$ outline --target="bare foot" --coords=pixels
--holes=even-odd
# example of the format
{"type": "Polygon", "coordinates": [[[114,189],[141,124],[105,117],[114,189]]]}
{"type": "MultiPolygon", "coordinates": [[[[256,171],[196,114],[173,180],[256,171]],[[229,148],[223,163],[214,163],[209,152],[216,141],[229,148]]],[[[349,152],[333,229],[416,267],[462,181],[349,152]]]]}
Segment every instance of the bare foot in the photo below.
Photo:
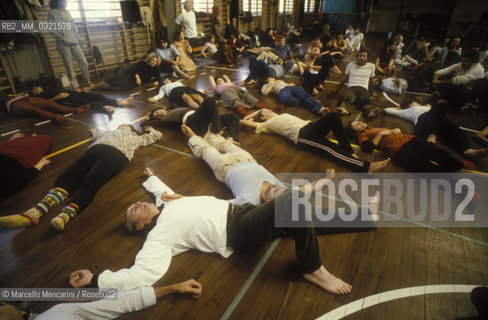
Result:
{"type": "Polygon", "coordinates": [[[45,158],[41,158],[41,159],[34,167],[38,170],[40,171],[43,167],[51,163],[51,161],[50,160],[45,158]]]}
{"type": "Polygon", "coordinates": [[[147,101],[151,103],[155,103],[156,101],[156,99],[152,98],[148,98],[147,101]]]}
{"type": "Polygon", "coordinates": [[[368,208],[374,222],[377,223],[379,220],[378,210],[380,202],[380,193],[381,192],[377,191],[371,200],[368,204],[368,208]]]}
{"type": "Polygon", "coordinates": [[[102,108],[106,113],[110,114],[114,112],[114,107],[109,105],[106,105],[102,108]]]}
{"type": "Polygon", "coordinates": [[[318,93],[318,91],[315,87],[312,92],[312,96],[316,96],[318,93]]]}
{"type": "Polygon", "coordinates": [[[144,171],[144,175],[148,176],[146,177],[150,177],[154,175],[155,175],[155,173],[153,169],[149,167],[146,167],[144,171]]]}
{"type": "Polygon", "coordinates": [[[304,274],[304,278],[308,281],[320,287],[326,291],[333,294],[339,295],[343,295],[351,292],[352,286],[338,278],[333,275],[326,270],[324,266],[321,266],[319,269],[310,274],[304,274]]]}
{"type": "Polygon", "coordinates": [[[10,137],[9,141],[10,140],[21,138],[25,136],[23,133],[19,132],[18,132],[14,134],[10,137]]]}
{"type": "Polygon", "coordinates": [[[381,110],[380,108],[374,108],[372,111],[371,110],[367,116],[368,119],[371,120],[375,119],[379,114],[380,114],[381,110]]]}
{"type": "Polygon", "coordinates": [[[329,113],[329,108],[325,107],[321,107],[321,108],[317,113],[317,114],[324,115],[328,113],[329,113]]]}
{"type": "Polygon", "coordinates": [[[58,124],[59,124],[63,123],[66,119],[64,116],[58,116],[53,120],[58,124]]]}
{"type": "Polygon", "coordinates": [[[480,159],[484,157],[488,156],[488,148],[477,149],[469,148],[462,154],[466,157],[471,158],[480,159]]]}
{"type": "Polygon", "coordinates": [[[91,105],[90,104],[86,104],[84,105],[83,105],[75,109],[75,113],[78,114],[84,113],[84,112],[88,111],[91,107],[91,105]]]}
{"type": "Polygon", "coordinates": [[[327,168],[329,169],[326,169],[326,174],[325,178],[328,179],[332,180],[335,177],[336,173],[335,169],[331,168],[327,168]]]}
{"type": "Polygon", "coordinates": [[[181,131],[189,138],[193,136],[197,136],[196,135],[192,130],[191,128],[185,125],[182,125],[181,127],[181,131]]]}
{"type": "Polygon", "coordinates": [[[372,173],[382,169],[388,165],[388,163],[392,160],[389,158],[387,159],[382,161],[372,162],[371,161],[370,166],[368,172],[368,173],[372,173]]]}
{"type": "Polygon", "coordinates": [[[350,112],[345,109],[341,107],[339,107],[334,110],[342,116],[346,116],[351,114],[350,112]]]}
{"type": "Polygon", "coordinates": [[[130,96],[124,99],[117,99],[116,101],[117,105],[122,106],[128,105],[129,104],[134,100],[133,96],[130,96]]]}
{"type": "Polygon", "coordinates": [[[256,83],[256,80],[252,79],[247,82],[244,81],[244,83],[243,81],[244,85],[251,85],[256,83]]]}
{"type": "Polygon", "coordinates": [[[436,142],[436,135],[434,134],[432,134],[427,137],[427,141],[435,144],[436,142]]]}

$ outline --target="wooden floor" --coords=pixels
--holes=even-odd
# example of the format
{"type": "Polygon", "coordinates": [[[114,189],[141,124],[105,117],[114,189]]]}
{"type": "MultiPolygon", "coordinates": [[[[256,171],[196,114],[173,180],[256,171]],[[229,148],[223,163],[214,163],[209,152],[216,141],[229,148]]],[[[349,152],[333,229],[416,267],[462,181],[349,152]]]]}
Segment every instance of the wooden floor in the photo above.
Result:
{"type": "MultiPolygon", "coordinates": [[[[167,273],[156,285],[163,285],[193,278],[203,284],[203,296],[198,300],[176,295],[163,298],[155,307],[122,317],[128,319],[314,319],[332,311],[336,316],[329,319],[363,319],[445,319],[468,318],[477,315],[463,285],[488,284],[488,234],[482,229],[381,228],[370,232],[323,236],[319,240],[325,267],[354,287],[352,293],[339,297],[328,294],[304,280],[296,268],[293,240],[287,239],[277,240],[253,254],[236,254],[225,260],[217,255],[191,251],[175,256],[167,273]],[[405,289],[380,295],[386,291],[405,289]],[[347,308],[334,310],[350,303],[347,308]]],[[[139,149],[131,163],[116,177],[103,186],[90,206],[71,222],[64,233],[59,233],[50,228],[50,220],[58,213],[58,209],[44,217],[36,227],[16,230],[0,229],[0,287],[66,287],[70,271],[85,268],[97,273],[107,269],[115,270],[131,266],[146,236],[126,235],[123,226],[125,208],[137,200],[151,200],[151,196],[142,187],[144,167],[151,166],[163,180],[177,192],[186,195],[210,195],[229,200],[233,196],[225,185],[217,181],[208,166],[202,161],[193,157],[183,134],[177,131],[165,130],[163,138],[154,145],[139,149]]],[[[133,122],[138,128],[138,122],[154,105],[146,103],[146,98],[158,92],[145,88],[123,94],[138,93],[132,106],[117,109],[111,119],[105,114],[90,113],[70,116],[64,124],[58,126],[49,124],[34,126],[42,120],[0,116],[0,134],[19,129],[27,135],[34,133],[50,135],[55,142],[54,152],[89,138],[88,126],[95,125],[99,130],[114,129],[120,124],[133,122]]],[[[300,152],[288,141],[280,137],[259,135],[241,130],[241,145],[271,172],[323,172],[330,167],[342,172],[347,170],[312,154],[300,152]]],[[[19,213],[35,205],[52,185],[55,179],[70,163],[84,152],[88,142],[51,157],[52,162],[24,191],[0,202],[0,215],[19,213]]],[[[221,65],[205,67],[189,74],[193,77],[183,82],[199,89],[208,89],[208,75],[225,72],[233,80],[243,80],[247,74],[247,58],[233,68],[221,65]]],[[[461,117],[453,113],[454,120],[463,127],[478,130],[486,114],[470,114],[461,117]]],[[[372,122],[371,126],[399,127],[406,132],[412,132],[412,126],[399,119],[383,116],[372,122]]],[[[336,84],[330,83],[318,97],[325,106],[336,107],[339,98],[328,93],[336,84]]],[[[312,120],[318,117],[304,109],[293,107],[284,111],[312,120]]],[[[358,157],[368,160],[380,160],[386,157],[381,153],[364,154],[357,149],[358,157]]],[[[32,303],[35,310],[40,313],[55,304],[48,302],[32,303]]],[[[382,96],[374,99],[374,104],[383,107],[394,106],[382,96]]],[[[346,123],[360,115],[356,112],[342,120],[346,123]]],[[[386,171],[402,172],[397,166],[390,164],[386,171]]],[[[393,98],[397,102],[414,98],[408,95],[393,98]]],[[[487,172],[487,163],[478,164],[478,170],[487,172]]],[[[299,84],[299,78],[290,76],[285,79],[299,84]]],[[[272,98],[264,97],[266,103],[277,104],[272,98]]]]}

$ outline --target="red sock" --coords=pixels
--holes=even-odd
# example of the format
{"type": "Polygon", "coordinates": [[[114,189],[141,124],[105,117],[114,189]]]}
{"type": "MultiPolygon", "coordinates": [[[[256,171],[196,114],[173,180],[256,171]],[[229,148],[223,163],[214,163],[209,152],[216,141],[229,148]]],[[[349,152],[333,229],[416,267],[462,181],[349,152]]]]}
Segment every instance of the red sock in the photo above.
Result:
{"type": "Polygon", "coordinates": [[[469,170],[475,170],[476,168],[474,163],[470,161],[466,160],[462,159],[464,160],[460,160],[463,162],[463,168],[469,170]]]}
{"type": "Polygon", "coordinates": [[[247,112],[244,106],[242,105],[237,105],[235,109],[238,114],[239,114],[240,118],[244,118],[247,114],[247,112]]]}
{"type": "Polygon", "coordinates": [[[259,101],[257,102],[256,102],[255,106],[257,109],[261,109],[266,108],[271,109],[271,108],[267,106],[267,105],[260,101],[259,101]]]}

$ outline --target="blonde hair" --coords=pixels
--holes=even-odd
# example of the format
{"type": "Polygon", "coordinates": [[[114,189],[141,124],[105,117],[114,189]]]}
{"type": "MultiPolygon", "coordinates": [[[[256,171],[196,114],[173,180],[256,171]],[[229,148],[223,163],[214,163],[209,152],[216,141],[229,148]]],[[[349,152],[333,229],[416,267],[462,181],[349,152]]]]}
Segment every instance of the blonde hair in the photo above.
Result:
{"type": "Polygon", "coordinates": [[[156,54],[158,53],[153,52],[149,54],[148,55],[146,59],[146,63],[149,64],[150,64],[150,63],[152,59],[156,58],[158,62],[157,65],[160,65],[161,61],[160,57],[156,54]]]}

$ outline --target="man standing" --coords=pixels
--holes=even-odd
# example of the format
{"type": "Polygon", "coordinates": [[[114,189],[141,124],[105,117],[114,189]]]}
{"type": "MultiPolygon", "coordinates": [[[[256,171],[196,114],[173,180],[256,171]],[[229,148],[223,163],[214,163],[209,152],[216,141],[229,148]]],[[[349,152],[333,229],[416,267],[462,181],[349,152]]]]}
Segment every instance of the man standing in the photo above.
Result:
{"type": "Polygon", "coordinates": [[[194,43],[192,43],[197,36],[196,15],[193,6],[193,0],[188,0],[183,3],[184,7],[184,11],[175,19],[176,24],[180,25],[184,27],[184,34],[185,38],[189,40],[191,46],[194,43]]]}
{"type": "Polygon", "coordinates": [[[348,79],[348,87],[342,98],[340,105],[335,111],[343,115],[350,115],[350,109],[354,103],[358,106],[368,119],[374,119],[380,114],[380,108],[372,108],[370,94],[373,94],[374,88],[372,81],[375,75],[375,68],[374,64],[367,62],[368,58],[368,52],[366,49],[362,49],[357,53],[357,62],[351,62],[347,65],[344,77],[340,83],[337,89],[333,90],[334,93],[338,93],[348,79]]]}

